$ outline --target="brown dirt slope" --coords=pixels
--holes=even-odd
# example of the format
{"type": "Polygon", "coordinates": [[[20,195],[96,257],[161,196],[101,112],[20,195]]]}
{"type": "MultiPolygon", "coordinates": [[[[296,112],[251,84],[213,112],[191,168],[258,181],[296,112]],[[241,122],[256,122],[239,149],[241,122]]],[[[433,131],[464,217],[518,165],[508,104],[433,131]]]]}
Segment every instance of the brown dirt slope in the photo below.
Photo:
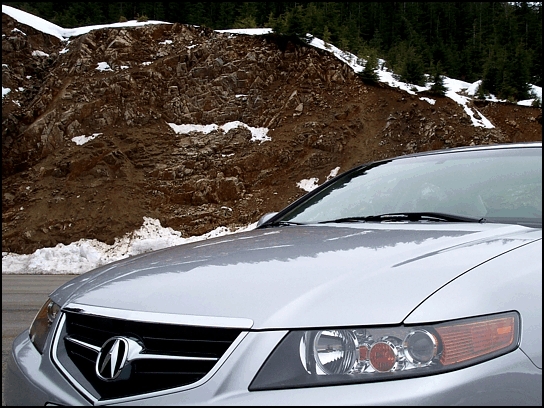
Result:
{"type": "Polygon", "coordinates": [[[92,237],[110,244],[117,238],[140,227],[144,216],[156,218],[186,236],[199,235],[220,226],[239,227],[255,222],[263,213],[280,209],[304,193],[295,183],[316,176],[321,184],[335,167],[343,171],[363,162],[412,152],[465,145],[542,140],[541,109],[498,103],[480,103],[477,109],[495,125],[494,129],[475,128],[460,106],[447,97],[438,98],[435,106],[397,89],[364,84],[351,69],[328,52],[270,36],[232,35],[179,24],[95,30],[65,43],[2,15],[2,85],[13,89],[2,101],[2,251],[31,254],[35,249],[92,237]],[[254,142],[248,129],[177,135],[167,123],[222,124],[237,120],[254,127],[268,127],[271,141],[254,142]],[[87,144],[76,145],[73,136],[100,134],[87,144]],[[111,71],[96,70],[98,62],[108,62],[111,71]]]}

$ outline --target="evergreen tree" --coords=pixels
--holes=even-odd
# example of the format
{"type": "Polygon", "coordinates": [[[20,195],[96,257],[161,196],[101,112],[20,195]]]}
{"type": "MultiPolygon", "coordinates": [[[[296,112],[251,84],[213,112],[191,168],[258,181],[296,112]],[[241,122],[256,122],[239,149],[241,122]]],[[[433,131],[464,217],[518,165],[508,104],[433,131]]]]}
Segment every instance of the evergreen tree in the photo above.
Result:
{"type": "Polygon", "coordinates": [[[376,50],[378,54],[384,53],[383,52],[383,42],[381,34],[379,30],[375,30],[373,35],[371,39],[370,39],[368,43],[371,48],[376,50]]]}
{"type": "Polygon", "coordinates": [[[491,94],[497,96],[501,82],[502,73],[503,57],[504,53],[499,49],[491,49],[485,62],[483,75],[479,90],[480,95],[487,95],[491,94]]]}
{"type": "MultiPolygon", "coordinates": [[[[238,17],[235,17],[237,13],[236,5],[231,2],[220,2],[217,7],[213,19],[214,28],[219,29],[242,28],[249,28],[248,24],[252,23],[247,20],[251,15],[250,13],[239,13],[238,17]]],[[[252,26],[252,27],[256,27],[256,23],[252,26]]]]}
{"type": "Polygon", "coordinates": [[[516,48],[515,52],[511,53],[512,57],[508,58],[508,62],[505,66],[502,81],[500,94],[502,98],[517,101],[531,98],[530,97],[529,92],[529,85],[528,83],[530,79],[529,68],[529,56],[523,45],[519,44],[516,48]]]}
{"type": "Polygon", "coordinates": [[[205,3],[201,2],[195,2],[191,4],[191,7],[187,8],[187,14],[184,22],[188,24],[195,25],[199,25],[207,27],[211,27],[212,20],[209,15],[206,11],[205,7],[205,3]]]}
{"type": "Polygon", "coordinates": [[[448,89],[445,85],[440,62],[438,62],[433,68],[432,82],[433,83],[430,88],[430,92],[440,96],[444,96],[448,89]]]}
{"type": "Polygon", "coordinates": [[[272,12],[270,12],[268,16],[268,20],[264,23],[265,27],[270,28],[272,28],[274,32],[275,31],[274,27],[276,27],[278,23],[278,19],[274,17],[274,13],[272,12]]]}
{"type": "Polygon", "coordinates": [[[254,16],[248,16],[244,17],[238,17],[234,23],[232,28],[237,29],[252,28],[256,28],[257,26],[257,22],[254,16]]]}
{"type": "Polygon", "coordinates": [[[329,28],[327,28],[328,34],[327,41],[323,38],[325,30],[329,23],[326,18],[324,14],[323,9],[318,7],[316,3],[309,3],[304,10],[305,18],[305,27],[307,28],[307,32],[313,35],[322,39],[327,42],[331,41],[330,37],[331,33],[329,28]]]}
{"type": "Polygon", "coordinates": [[[296,36],[302,38],[306,36],[307,31],[304,22],[304,12],[302,6],[295,6],[291,11],[287,13],[285,30],[284,34],[288,36],[296,36]]]}
{"type": "Polygon", "coordinates": [[[286,14],[282,14],[276,18],[272,17],[272,15],[270,16],[269,21],[269,26],[275,34],[284,35],[286,34],[287,30],[287,16],[286,14]]]}
{"type": "Polygon", "coordinates": [[[50,21],[62,27],[69,28],[98,24],[102,23],[104,21],[104,17],[101,4],[96,2],[72,2],[69,7],[58,14],[50,21]]]}
{"type": "Polygon", "coordinates": [[[421,56],[416,49],[416,48],[410,45],[405,40],[392,49],[389,54],[389,59],[395,62],[392,66],[400,81],[401,81],[411,84],[423,86],[425,82],[425,72],[423,60],[421,56]]]}
{"type": "Polygon", "coordinates": [[[244,2],[239,5],[237,3],[233,3],[237,6],[235,6],[236,11],[237,9],[238,15],[237,19],[241,18],[242,19],[252,19],[256,21],[257,21],[257,2],[244,2]]]}
{"type": "Polygon", "coordinates": [[[366,60],[363,71],[361,71],[358,75],[364,82],[372,84],[379,82],[379,76],[377,72],[378,68],[378,63],[377,52],[372,49],[368,51],[366,56],[366,60]]]}

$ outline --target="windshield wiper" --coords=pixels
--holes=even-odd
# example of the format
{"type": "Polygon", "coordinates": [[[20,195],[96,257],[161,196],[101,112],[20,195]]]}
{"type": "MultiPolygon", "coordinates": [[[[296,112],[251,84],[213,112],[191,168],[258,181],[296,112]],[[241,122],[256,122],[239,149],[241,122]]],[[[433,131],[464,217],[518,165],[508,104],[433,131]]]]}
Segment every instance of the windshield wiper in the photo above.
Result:
{"type": "Polygon", "coordinates": [[[375,215],[356,217],[346,217],[333,220],[323,221],[319,223],[332,223],[355,222],[369,222],[392,221],[422,221],[445,222],[461,222],[482,223],[486,222],[486,218],[479,218],[436,212],[402,212],[398,213],[390,213],[375,215]]]}
{"type": "Polygon", "coordinates": [[[279,220],[271,223],[266,223],[261,226],[261,228],[269,227],[286,226],[305,225],[302,223],[300,223],[288,221],[283,221],[279,220]]]}

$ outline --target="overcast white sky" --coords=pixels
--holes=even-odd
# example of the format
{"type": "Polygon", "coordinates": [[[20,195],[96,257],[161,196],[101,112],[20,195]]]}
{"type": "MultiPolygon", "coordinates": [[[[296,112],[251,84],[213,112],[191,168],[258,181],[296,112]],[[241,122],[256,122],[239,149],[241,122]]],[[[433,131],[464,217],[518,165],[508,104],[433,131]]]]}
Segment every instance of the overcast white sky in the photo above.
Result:
{"type": "MultiPolygon", "coordinates": [[[[179,231],[162,227],[158,220],[146,217],[142,221],[142,227],[132,233],[122,237],[116,237],[113,246],[96,240],[82,239],[69,245],[59,244],[53,248],[42,248],[29,255],[24,255],[2,252],[2,274],[81,274],[101,265],[134,255],[162,248],[234,233],[255,228],[256,223],[233,231],[223,226],[203,235],[183,239],[179,231]]],[[[67,29],[58,26],[40,18],[9,6],[2,5],[2,12],[22,23],[60,39],[66,44],[62,52],[68,52],[70,48],[70,39],[95,29],[107,27],[118,27],[139,26],[147,24],[171,24],[159,21],[136,22],[135,20],[127,22],[67,29]]],[[[477,91],[479,82],[469,83],[445,77],[444,84],[448,89],[446,96],[461,104],[475,127],[494,128],[490,121],[468,103],[477,91]]],[[[191,124],[177,125],[169,122],[170,127],[179,134],[195,131],[207,133],[220,128],[225,132],[232,128],[241,126],[249,129],[253,136],[252,140],[256,143],[274,143],[266,128],[253,128],[241,122],[231,122],[222,124],[206,125],[191,124]]],[[[310,45],[329,51],[347,64],[356,72],[362,71],[364,67],[353,54],[342,51],[330,44],[327,46],[321,39],[313,38],[310,45]]],[[[384,69],[378,71],[380,81],[415,95],[419,92],[430,88],[431,82],[425,87],[400,82],[395,80],[391,71],[384,69]]],[[[297,182],[298,187],[306,191],[310,191],[327,180],[319,180],[316,176],[297,182]]],[[[235,35],[259,35],[270,31],[270,29],[242,29],[238,30],[217,30],[235,35]]],[[[87,135],[79,135],[71,140],[76,144],[81,145],[95,138],[99,138],[102,133],[94,133],[87,135]]],[[[12,89],[2,87],[2,98],[12,92],[14,97],[25,89],[12,89]]],[[[106,62],[100,62],[95,69],[103,71],[113,70],[106,62]]],[[[542,87],[531,86],[535,95],[542,101],[542,87]]],[[[34,50],[34,55],[48,57],[46,53],[41,50],[34,50]]],[[[327,178],[335,176],[340,168],[333,168],[327,178]]],[[[533,99],[518,102],[519,105],[531,105],[533,99]]],[[[436,102],[430,98],[420,97],[432,105],[436,102]]],[[[492,94],[488,99],[498,101],[492,94]]],[[[118,69],[129,68],[123,66],[118,69]]]]}

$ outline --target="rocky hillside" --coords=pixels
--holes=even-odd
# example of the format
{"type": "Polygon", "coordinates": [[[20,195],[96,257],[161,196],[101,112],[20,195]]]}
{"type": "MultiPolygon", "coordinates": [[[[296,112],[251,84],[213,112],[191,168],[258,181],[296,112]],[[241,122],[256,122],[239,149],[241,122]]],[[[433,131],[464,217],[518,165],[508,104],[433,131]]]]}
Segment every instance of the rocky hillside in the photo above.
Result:
{"type": "Polygon", "coordinates": [[[462,107],[447,97],[438,98],[434,105],[400,90],[382,85],[371,86],[363,83],[353,70],[327,51],[272,36],[233,35],[181,24],[99,29],[64,42],[2,15],[2,85],[13,90],[2,100],[2,251],[30,253],[40,248],[91,237],[112,245],[114,238],[141,227],[144,216],[160,219],[162,225],[181,231],[183,236],[200,235],[219,226],[240,227],[256,221],[263,213],[278,210],[306,192],[296,185],[300,180],[318,176],[320,184],[338,166],[341,172],[366,161],[418,151],[474,144],[542,140],[541,109],[502,103],[479,103],[478,110],[496,126],[492,130],[474,126],[462,107]],[[237,120],[251,127],[268,127],[271,141],[251,141],[251,132],[245,127],[201,133],[176,134],[169,124],[223,124],[237,120]],[[76,144],[71,138],[83,135],[97,137],[84,144],[76,144]],[[100,62],[107,62],[109,69],[97,70],[100,62]]]}

